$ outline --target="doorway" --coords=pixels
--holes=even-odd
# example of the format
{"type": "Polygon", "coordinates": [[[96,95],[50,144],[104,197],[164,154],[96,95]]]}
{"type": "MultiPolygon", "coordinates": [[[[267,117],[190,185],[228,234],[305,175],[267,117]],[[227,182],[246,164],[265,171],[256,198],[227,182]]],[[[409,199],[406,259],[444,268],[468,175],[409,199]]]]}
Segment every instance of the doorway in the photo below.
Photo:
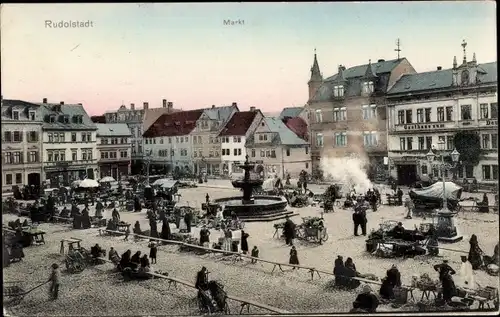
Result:
{"type": "Polygon", "coordinates": [[[406,186],[413,185],[417,180],[417,168],[416,164],[410,164],[408,165],[396,165],[397,171],[397,179],[398,185],[402,185],[406,186]]]}

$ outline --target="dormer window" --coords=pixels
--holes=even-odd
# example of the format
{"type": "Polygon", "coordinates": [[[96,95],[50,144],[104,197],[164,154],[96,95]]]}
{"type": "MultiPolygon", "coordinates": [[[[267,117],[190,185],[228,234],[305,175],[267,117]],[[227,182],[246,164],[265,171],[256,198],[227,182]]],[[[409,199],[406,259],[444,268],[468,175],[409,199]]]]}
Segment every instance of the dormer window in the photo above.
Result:
{"type": "Polygon", "coordinates": [[[82,124],[83,122],[83,116],[81,115],[77,115],[72,117],[72,122],[76,124],[82,124]]]}
{"type": "Polygon", "coordinates": [[[461,79],[461,84],[464,85],[468,85],[469,83],[469,72],[468,70],[464,70],[463,72],[462,70],[461,79]]]}
{"type": "Polygon", "coordinates": [[[56,119],[56,116],[54,115],[50,115],[49,118],[49,123],[55,123],[56,119]]]}
{"type": "Polygon", "coordinates": [[[334,97],[343,97],[344,95],[344,87],[341,85],[337,86],[334,86],[334,97]]]}
{"type": "Polygon", "coordinates": [[[69,124],[69,116],[68,115],[64,115],[63,119],[63,123],[68,124],[69,124]]]}
{"type": "Polygon", "coordinates": [[[30,110],[29,109],[28,117],[29,115],[29,120],[34,121],[36,120],[36,111],[30,110]]]}
{"type": "Polygon", "coordinates": [[[20,114],[18,110],[16,110],[12,112],[12,119],[15,120],[19,120],[19,118],[20,114]]]}
{"type": "Polygon", "coordinates": [[[362,86],[363,92],[363,93],[368,94],[373,93],[374,91],[374,85],[373,81],[368,81],[370,82],[364,82],[362,86]]]}

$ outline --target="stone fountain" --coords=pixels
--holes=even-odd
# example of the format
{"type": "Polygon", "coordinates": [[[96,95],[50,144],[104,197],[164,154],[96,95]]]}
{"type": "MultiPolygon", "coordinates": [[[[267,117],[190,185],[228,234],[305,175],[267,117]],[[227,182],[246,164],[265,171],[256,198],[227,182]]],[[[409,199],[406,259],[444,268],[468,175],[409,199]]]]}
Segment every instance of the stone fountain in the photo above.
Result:
{"type": "Polygon", "coordinates": [[[286,211],[287,201],[284,197],[267,195],[253,196],[254,189],[262,185],[263,180],[256,176],[252,176],[250,172],[254,169],[255,164],[250,162],[247,154],[245,163],[239,166],[244,172],[244,178],[232,181],[232,185],[236,188],[242,189],[243,197],[232,197],[215,199],[214,202],[224,206],[224,217],[229,217],[233,213],[237,215],[240,219],[248,222],[255,221],[271,221],[284,218],[288,215],[292,215],[293,211],[286,211]]]}

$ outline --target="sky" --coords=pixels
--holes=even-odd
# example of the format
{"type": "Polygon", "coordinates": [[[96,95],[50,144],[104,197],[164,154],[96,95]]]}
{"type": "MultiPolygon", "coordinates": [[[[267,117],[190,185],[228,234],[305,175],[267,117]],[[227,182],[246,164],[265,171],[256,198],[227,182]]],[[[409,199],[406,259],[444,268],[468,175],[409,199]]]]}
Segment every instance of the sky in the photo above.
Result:
{"type": "Polygon", "coordinates": [[[305,105],[308,97],[308,82],[315,49],[324,78],[335,74],[339,64],[349,67],[381,59],[397,59],[396,38],[401,40],[401,56],[406,57],[418,72],[434,70],[438,66],[451,69],[453,56],[462,59],[462,41],[466,39],[469,59],[475,51],[479,63],[496,61],[496,2],[461,1],[433,2],[318,3],[203,3],[91,4],[2,4],[1,9],[1,77],[3,98],[40,102],[47,97],[49,102],[82,103],[92,116],[116,109],[123,104],[135,103],[137,110],[147,101],[150,108],[161,107],[163,98],[173,102],[176,109],[193,109],[237,102],[241,111],[253,106],[267,112],[278,111],[285,107],[305,105]],[[61,21],[93,22],[91,28],[52,28],[47,25],[48,20],[54,25],[61,21]],[[244,24],[224,25],[224,20],[243,20],[244,24]]]}

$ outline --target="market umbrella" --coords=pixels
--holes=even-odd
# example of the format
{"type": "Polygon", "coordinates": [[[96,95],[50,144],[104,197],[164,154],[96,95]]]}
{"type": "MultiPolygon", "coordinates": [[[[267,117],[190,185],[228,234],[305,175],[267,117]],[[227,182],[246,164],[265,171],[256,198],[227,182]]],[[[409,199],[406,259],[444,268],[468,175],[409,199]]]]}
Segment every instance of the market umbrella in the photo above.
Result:
{"type": "Polygon", "coordinates": [[[78,187],[81,182],[81,180],[76,180],[72,182],[71,185],[73,187],[78,187]]]}
{"type": "Polygon", "coordinates": [[[79,187],[82,188],[92,188],[99,187],[99,183],[96,181],[92,179],[85,179],[79,183],[79,187]]]}
{"type": "Polygon", "coordinates": [[[100,183],[102,183],[115,182],[115,179],[114,178],[110,176],[107,176],[99,180],[100,183]]]}
{"type": "Polygon", "coordinates": [[[155,181],[154,181],[152,185],[155,186],[163,186],[165,184],[171,183],[172,181],[168,179],[164,178],[160,178],[162,179],[159,179],[155,181]]]}

